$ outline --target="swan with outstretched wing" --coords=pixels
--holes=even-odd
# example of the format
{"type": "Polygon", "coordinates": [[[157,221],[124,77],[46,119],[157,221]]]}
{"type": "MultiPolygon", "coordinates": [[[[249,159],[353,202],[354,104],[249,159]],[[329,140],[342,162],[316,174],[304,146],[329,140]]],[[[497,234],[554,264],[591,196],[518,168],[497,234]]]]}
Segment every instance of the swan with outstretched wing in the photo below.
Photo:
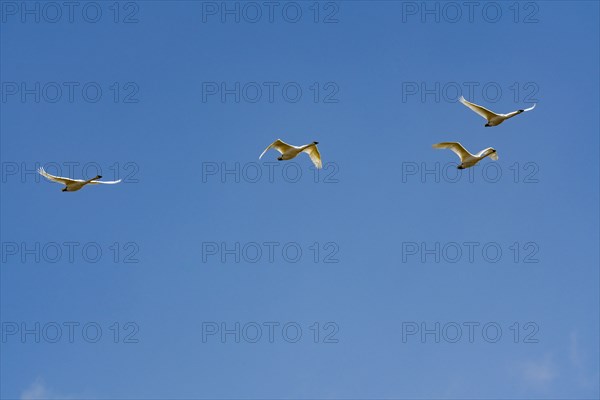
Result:
{"type": "Polygon", "coordinates": [[[116,184],[121,182],[121,180],[113,181],[99,181],[103,177],[99,175],[91,179],[87,180],[72,179],[53,175],[46,172],[43,168],[39,168],[38,173],[46,178],[51,181],[63,184],[66,186],[61,190],[64,192],[72,192],[77,191],[81,189],[86,185],[91,184],[116,184]]]}
{"type": "Polygon", "coordinates": [[[459,100],[460,102],[487,120],[487,124],[484,126],[489,127],[496,126],[500,124],[506,120],[524,112],[530,111],[535,108],[535,103],[531,108],[522,109],[506,114],[498,114],[482,106],[467,101],[462,95],[459,100]]]}
{"type": "Polygon", "coordinates": [[[271,144],[267,147],[259,157],[260,160],[264,154],[270,149],[274,149],[278,151],[281,155],[277,160],[289,160],[294,158],[303,152],[307,154],[310,158],[316,168],[322,168],[321,156],[318,150],[317,146],[318,142],[314,142],[310,144],[299,146],[290,145],[286,143],[279,139],[277,139],[271,144]]]}
{"type": "Polygon", "coordinates": [[[467,168],[472,167],[487,156],[494,160],[498,160],[497,153],[495,149],[490,147],[483,150],[476,154],[472,154],[468,151],[458,142],[443,142],[432,145],[433,148],[442,149],[449,149],[452,151],[460,158],[461,162],[457,167],[459,169],[463,169],[467,168]]]}

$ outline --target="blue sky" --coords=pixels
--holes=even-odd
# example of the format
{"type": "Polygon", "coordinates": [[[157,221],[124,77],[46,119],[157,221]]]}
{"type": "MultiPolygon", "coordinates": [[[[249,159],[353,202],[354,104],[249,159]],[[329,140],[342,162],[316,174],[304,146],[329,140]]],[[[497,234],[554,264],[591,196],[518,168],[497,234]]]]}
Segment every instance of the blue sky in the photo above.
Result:
{"type": "Polygon", "coordinates": [[[599,170],[598,165],[599,5],[592,1],[483,2],[472,10],[439,2],[280,2],[270,11],[263,3],[156,1],[82,3],[71,11],[67,6],[1,1],[1,243],[1,398],[157,398],[599,398],[599,170]],[[279,164],[275,150],[258,160],[263,149],[276,138],[298,145],[318,141],[325,168],[316,176],[307,156],[279,164]],[[486,160],[457,178],[455,154],[430,147],[440,141],[459,141],[473,153],[490,146],[498,150],[499,161],[486,160]],[[62,193],[59,185],[43,181],[32,172],[39,165],[60,176],[124,178],[120,185],[87,187],[77,193],[62,193]],[[460,95],[502,113],[538,104],[536,109],[490,129],[484,120],[455,100],[460,95]]]}

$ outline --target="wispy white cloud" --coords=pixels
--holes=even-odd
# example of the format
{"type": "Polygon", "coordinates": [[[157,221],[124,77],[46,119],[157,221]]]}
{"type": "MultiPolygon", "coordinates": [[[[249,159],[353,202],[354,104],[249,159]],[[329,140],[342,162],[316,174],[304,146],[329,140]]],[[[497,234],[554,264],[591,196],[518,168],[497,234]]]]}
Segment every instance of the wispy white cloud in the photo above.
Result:
{"type": "Polygon", "coordinates": [[[543,359],[537,360],[532,360],[522,363],[522,370],[523,376],[526,382],[537,386],[547,386],[553,382],[559,375],[558,367],[556,365],[553,361],[551,355],[546,355],[543,359]]]}
{"type": "Polygon", "coordinates": [[[581,368],[583,365],[583,359],[579,347],[578,337],[577,332],[573,331],[570,333],[569,350],[569,357],[572,364],[576,367],[581,368]]]}
{"type": "Polygon", "coordinates": [[[569,359],[572,365],[572,371],[576,374],[575,378],[580,387],[589,388],[597,388],[597,384],[600,374],[596,371],[591,371],[586,367],[587,363],[586,357],[579,344],[579,334],[575,331],[571,331],[569,338],[569,348],[568,346],[569,359]]]}
{"type": "Polygon", "coordinates": [[[36,381],[31,384],[31,386],[24,390],[21,395],[21,400],[33,400],[50,399],[54,399],[51,394],[51,393],[46,387],[42,380],[38,378],[36,381]]]}
{"type": "Polygon", "coordinates": [[[587,343],[581,340],[578,331],[571,331],[565,341],[565,345],[559,353],[559,363],[555,362],[554,355],[550,353],[535,359],[531,359],[521,362],[518,369],[520,373],[522,381],[530,388],[536,390],[541,390],[550,393],[551,390],[557,388],[554,386],[560,380],[563,386],[568,384],[571,390],[596,391],[597,395],[597,383],[600,379],[600,374],[597,369],[590,369],[591,365],[587,349],[582,347],[582,343],[587,343]]]}
{"type": "Polygon", "coordinates": [[[32,384],[21,393],[20,400],[71,400],[84,398],[82,396],[78,396],[59,394],[47,387],[45,383],[42,378],[37,378],[32,384]]]}

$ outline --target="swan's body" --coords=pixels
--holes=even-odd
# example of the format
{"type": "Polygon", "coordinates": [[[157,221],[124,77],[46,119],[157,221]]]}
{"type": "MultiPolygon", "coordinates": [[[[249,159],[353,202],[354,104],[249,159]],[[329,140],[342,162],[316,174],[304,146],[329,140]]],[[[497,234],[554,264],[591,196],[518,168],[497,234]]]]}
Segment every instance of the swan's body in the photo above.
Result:
{"type": "Polygon", "coordinates": [[[39,168],[38,171],[44,177],[51,181],[64,184],[65,188],[62,189],[63,192],[73,192],[79,190],[88,184],[116,184],[122,181],[121,180],[113,181],[99,181],[99,179],[103,177],[99,175],[94,178],[87,180],[81,180],[55,176],[48,173],[42,168],[39,168]]]}
{"type": "Polygon", "coordinates": [[[278,151],[281,155],[277,160],[289,160],[294,158],[298,155],[303,152],[307,153],[316,168],[322,168],[322,163],[320,154],[317,147],[318,142],[313,142],[313,143],[301,146],[296,146],[290,145],[278,139],[267,147],[260,156],[259,159],[270,149],[272,148],[278,151]]]}
{"type": "Polygon", "coordinates": [[[466,100],[461,96],[459,100],[460,102],[481,116],[489,122],[484,126],[489,127],[496,126],[500,124],[506,120],[524,112],[532,110],[535,108],[535,104],[531,107],[526,109],[522,109],[506,114],[497,114],[483,107],[470,102],[466,100]]]}
{"type": "Polygon", "coordinates": [[[434,146],[432,147],[440,149],[445,148],[452,150],[456,154],[457,154],[461,161],[457,168],[462,169],[472,167],[476,164],[483,159],[488,156],[494,160],[498,160],[498,158],[496,150],[490,147],[485,149],[474,155],[467,151],[460,143],[456,142],[443,142],[432,145],[434,146]]]}

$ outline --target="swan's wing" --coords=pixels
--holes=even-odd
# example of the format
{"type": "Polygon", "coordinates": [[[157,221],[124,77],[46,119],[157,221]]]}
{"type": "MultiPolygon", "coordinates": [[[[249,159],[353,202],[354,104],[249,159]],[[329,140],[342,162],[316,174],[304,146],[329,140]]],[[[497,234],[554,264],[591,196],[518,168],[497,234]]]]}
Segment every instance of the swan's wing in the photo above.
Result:
{"type": "Polygon", "coordinates": [[[470,102],[466,100],[465,100],[463,96],[461,96],[459,100],[460,102],[487,120],[489,120],[495,116],[499,115],[483,107],[470,102]]]}
{"type": "Polygon", "coordinates": [[[270,149],[273,148],[282,154],[291,149],[294,147],[284,142],[279,139],[277,139],[277,140],[267,147],[259,157],[260,160],[264,154],[270,149]]]}
{"type": "Polygon", "coordinates": [[[71,184],[77,182],[82,182],[79,180],[75,180],[67,178],[55,176],[48,173],[43,169],[45,168],[38,168],[38,173],[46,178],[51,181],[52,181],[66,185],[71,184]]]}
{"type": "Polygon", "coordinates": [[[95,180],[88,182],[91,184],[117,184],[121,182],[121,179],[120,179],[116,181],[103,181],[95,180]]]}
{"type": "Polygon", "coordinates": [[[321,169],[322,167],[322,163],[321,156],[316,145],[312,146],[311,146],[304,150],[302,151],[308,154],[311,160],[315,166],[316,168],[321,169]]]}
{"type": "Polygon", "coordinates": [[[449,149],[453,151],[454,153],[458,155],[462,162],[466,157],[472,156],[460,143],[456,142],[442,142],[440,143],[435,144],[431,147],[439,149],[449,149]]]}

